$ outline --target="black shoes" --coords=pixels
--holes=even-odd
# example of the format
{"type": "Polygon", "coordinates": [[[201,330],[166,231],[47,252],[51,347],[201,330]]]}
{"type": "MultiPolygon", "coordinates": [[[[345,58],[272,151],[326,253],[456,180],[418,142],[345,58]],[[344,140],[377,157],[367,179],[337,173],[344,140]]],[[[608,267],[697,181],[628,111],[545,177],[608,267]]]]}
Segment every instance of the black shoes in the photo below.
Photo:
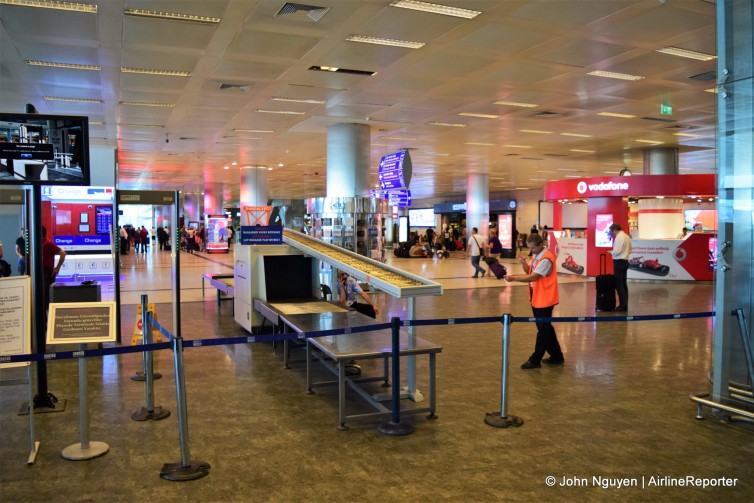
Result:
{"type": "Polygon", "coordinates": [[[543,363],[551,365],[560,365],[564,364],[564,360],[563,358],[559,359],[555,359],[551,357],[547,358],[543,358],[542,363],[543,363]]]}
{"type": "Polygon", "coordinates": [[[627,307],[625,306],[619,306],[615,308],[615,311],[623,312],[627,312],[627,307]]]}
{"type": "Polygon", "coordinates": [[[483,271],[481,272],[482,278],[486,275],[486,271],[483,271]]]}
{"type": "Polygon", "coordinates": [[[521,369],[528,370],[528,369],[532,369],[541,368],[541,364],[537,362],[534,362],[530,360],[528,360],[521,365],[521,369]]]}

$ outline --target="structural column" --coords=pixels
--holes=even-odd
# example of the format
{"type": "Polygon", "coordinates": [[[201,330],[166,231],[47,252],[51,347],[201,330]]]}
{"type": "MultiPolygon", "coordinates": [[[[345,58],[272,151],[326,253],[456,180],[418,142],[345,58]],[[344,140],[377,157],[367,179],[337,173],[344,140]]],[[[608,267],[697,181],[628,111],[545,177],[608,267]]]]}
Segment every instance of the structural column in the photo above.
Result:
{"type": "Polygon", "coordinates": [[[267,205],[267,168],[262,166],[258,167],[252,166],[243,166],[241,170],[240,200],[241,206],[263,206],[267,205]]]}
{"type": "Polygon", "coordinates": [[[644,239],[656,239],[675,238],[681,231],[684,226],[683,200],[679,198],[660,198],[655,199],[640,199],[638,202],[638,222],[639,238],[644,239]]]}
{"type": "Polygon", "coordinates": [[[467,244],[470,237],[472,228],[477,226],[479,233],[488,237],[489,229],[489,177],[487,174],[475,173],[468,173],[467,178],[466,211],[466,232],[467,244]]]}
{"type": "Polygon", "coordinates": [[[327,127],[327,185],[326,194],[328,198],[335,197],[347,197],[364,196],[369,194],[370,162],[370,150],[371,144],[370,127],[365,124],[334,124],[327,127]]]}
{"type": "Polygon", "coordinates": [[[643,175],[650,175],[673,174],[678,174],[678,158],[679,154],[677,148],[663,148],[657,147],[644,150],[644,154],[643,175]]]}

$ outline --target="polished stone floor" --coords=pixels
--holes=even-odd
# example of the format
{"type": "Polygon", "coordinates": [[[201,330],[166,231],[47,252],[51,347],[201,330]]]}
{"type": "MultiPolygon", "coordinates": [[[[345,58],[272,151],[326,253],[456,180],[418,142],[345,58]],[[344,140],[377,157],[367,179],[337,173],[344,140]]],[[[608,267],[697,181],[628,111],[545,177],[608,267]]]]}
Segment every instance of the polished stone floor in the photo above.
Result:
{"type": "MultiPolygon", "coordinates": [[[[337,431],[337,390],[317,387],[317,395],[306,395],[304,364],[295,361],[287,371],[269,343],[187,348],[185,354],[190,459],[211,463],[209,476],[190,482],[167,482],[158,476],[163,464],[181,461],[172,354],[165,350],[155,354],[157,370],[165,375],[155,385],[156,402],[173,413],[163,421],[135,422],[129,415],[144,405],[144,386],[128,378],[142,366],[140,354],[94,358],[87,361],[91,440],[109,443],[108,454],[88,461],[68,461],[61,457],[62,448],[79,442],[78,362],[70,360],[48,362],[49,390],[68,403],[64,412],[35,415],[34,427],[41,446],[35,465],[27,466],[30,417],[17,414],[29,391],[26,385],[0,386],[0,502],[54,501],[277,502],[350,502],[631,501],[751,501],[754,496],[753,432],[709,418],[698,422],[689,393],[708,391],[713,319],[701,319],[555,324],[567,364],[525,371],[518,368],[534,348],[534,324],[517,321],[511,328],[508,412],[525,420],[520,428],[496,429],[484,424],[485,412],[500,411],[501,327],[499,323],[419,327],[418,335],[444,347],[437,360],[438,420],[428,421],[421,415],[405,417],[416,429],[409,437],[386,437],[377,432],[375,420],[349,422],[349,431],[337,431]],[[665,487],[650,483],[683,477],[736,479],[734,487],[665,487]],[[632,484],[639,487],[597,487],[595,477],[632,484]],[[556,487],[547,486],[548,476],[555,477],[556,487]]],[[[416,299],[418,319],[530,314],[526,286],[485,278],[471,279],[472,267],[461,257],[436,262],[428,259],[393,259],[391,264],[443,283],[444,295],[416,299]]],[[[187,339],[205,339],[246,334],[233,321],[230,302],[217,306],[212,288],[201,298],[201,273],[231,271],[232,256],[182,255],[181,259],[182,335],[187,339]]],[[[143,292],[156,304],[160,322],[171,327],[169,253],[123,257],[123,333],[133,331],[135,304],[143,292]]],[[[713,284],[632,282],[629,315],[712,311],[713,284]]],[[[594,315],[594,282],[562,277],[557,316],[594,315]]],[[[407,301],[375,292],[383,320],[406,314],[407,301]]],[[[418,388],[427,390],[427,362],[418,359],[418,388]]],[[[25,375],[24,370],[0,371],[2,381],[25,375]]],[[[358,397],[349,394],[351,412],[362,410],[358,397]]],[[[380,370],[374,362],[364,362],[365,375],[380,370]]]]}

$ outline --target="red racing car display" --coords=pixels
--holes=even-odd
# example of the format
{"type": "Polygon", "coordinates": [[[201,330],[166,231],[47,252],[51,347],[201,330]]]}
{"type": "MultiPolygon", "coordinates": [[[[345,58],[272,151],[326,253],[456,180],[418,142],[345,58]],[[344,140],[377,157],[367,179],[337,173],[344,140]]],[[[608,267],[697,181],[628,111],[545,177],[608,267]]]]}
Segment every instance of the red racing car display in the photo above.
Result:
{"type": "Polygon", "coordinates": [[[584,266],[576,263],[573,258],[570,254],[566,254],[565,261],[560,265],[565,269],[581,276],[584,272],[584,266]]]}
{"type": "Polygon", "coordinates": [[[659,261],[650,259],[642,261],[642,256],[629,259],[629,269],[646,273],[658,276],[666,276],[670,270],[670,266],[662,265],[659,261]]]}

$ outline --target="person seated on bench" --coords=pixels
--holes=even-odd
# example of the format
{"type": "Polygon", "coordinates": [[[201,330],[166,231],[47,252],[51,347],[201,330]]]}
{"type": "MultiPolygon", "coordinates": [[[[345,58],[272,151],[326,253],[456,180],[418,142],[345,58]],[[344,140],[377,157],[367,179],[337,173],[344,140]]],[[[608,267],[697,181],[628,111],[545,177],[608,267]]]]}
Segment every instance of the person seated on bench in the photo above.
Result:
{"type": "Polygon", "coordinates": [[[351,277],[345,272],[339,271],[337,275],[337,290],[336,299],[338,303],[348,306],[361,313],[374,318],[379,314],[379,309],[368,294],[362,290],[355,279],[351,277]],[[356,301],[356,295],[360,295],[368,304],[360,303],[356,301]]]}

